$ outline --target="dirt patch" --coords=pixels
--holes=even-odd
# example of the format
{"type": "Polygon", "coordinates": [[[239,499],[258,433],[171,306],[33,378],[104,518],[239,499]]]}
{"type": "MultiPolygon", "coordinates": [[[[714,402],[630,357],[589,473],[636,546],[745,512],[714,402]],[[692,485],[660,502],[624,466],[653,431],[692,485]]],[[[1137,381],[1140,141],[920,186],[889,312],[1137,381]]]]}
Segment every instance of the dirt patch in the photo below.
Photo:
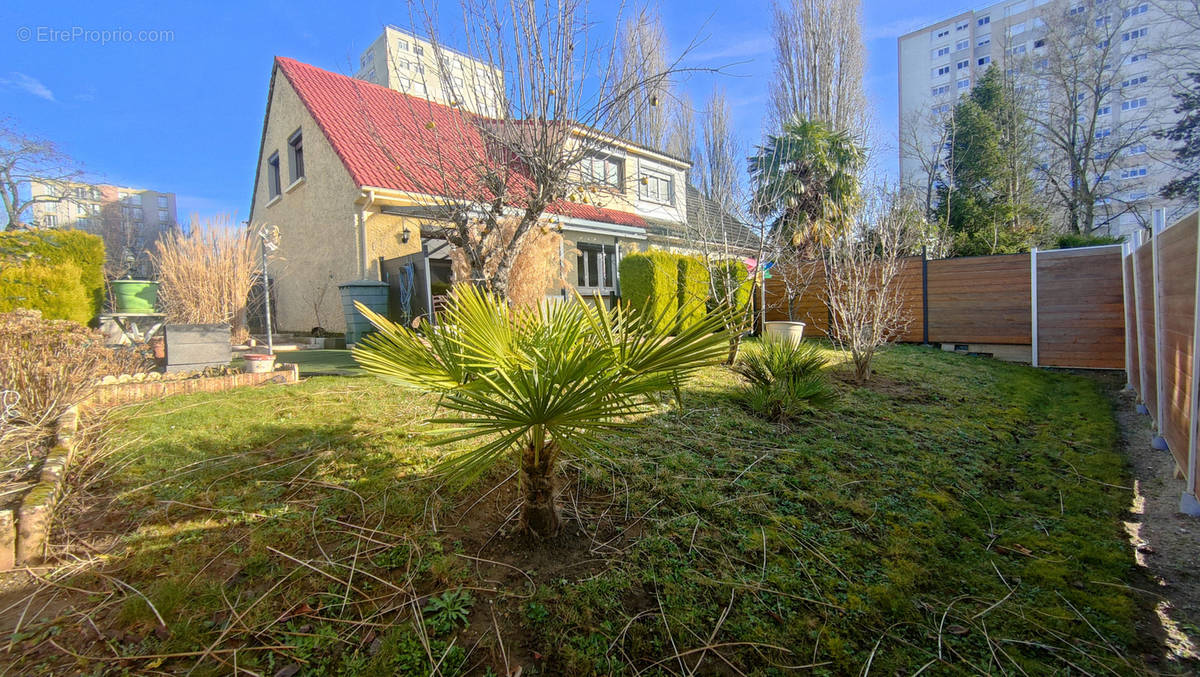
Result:
{"type": "Polygon", "coordinates": [[[860,383],[855,380],[853,370],[840,370],[833,373],[833,377],[836,382],[850,388],[864,388],[898,401],[905,403],[922,404],[932,402],[935,398],[918,385],[897,380],[878,373],[873,374],[870,380],[860,383]]]}
{"type": "Polygon", "coordinates": [[[1185,487],[1184,482],[1175,477],[1175,461],[1169,452],[1151,449],[1151,426],[1149,416],[1136,414],[1134,394],[1105,384],[1113,401],[1115,414],[1120,427],[1122,448],[1130,463],[1135,489],[1130,513],[1126,526],[1137,562],[1147,573],[1148,603],[1153,615],[1148,624],[1162,648],[1162,658],[1146,656],[1148,662],[1160,664],[1167,671],[1193,675],[1200,667],[1200,521],[1177,512],[1180,496],[1185,487]]]}

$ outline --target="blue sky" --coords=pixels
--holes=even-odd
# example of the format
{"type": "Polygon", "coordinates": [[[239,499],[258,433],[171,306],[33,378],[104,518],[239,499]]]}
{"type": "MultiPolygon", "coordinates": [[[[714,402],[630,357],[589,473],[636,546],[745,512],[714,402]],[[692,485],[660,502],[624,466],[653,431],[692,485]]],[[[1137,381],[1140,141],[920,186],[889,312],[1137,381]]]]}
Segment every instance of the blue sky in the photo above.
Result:
{"type": "MultiPolygon", "coordinates": [[[[10,117],[19,129],[54,140],[99,181],[177,193],[180,219],[229,211],[244,219],[248,210],[272,60],[276,54],[291,57],[348,75],[359,54],[387,23],[409,25],[409,12],[404,1],[318,2],[314,0],[268,0],[261,2],[9,2],[0,7],[0,117],[10,117]]],[[[661,7],[671,48],[678,51],[695,39],[691,64],[728,66],[726,75],[695,75],[684,84],[699,105],[717,82],[728,91],[738,130],[747,144],[760,140],[771,71],[770,0],[662,0],[661,7]]],[[[896,36],[964,9],[964,0],[865,0],[863,11],[869,61],[867,85],[876,120],[875,144],[879,169],[895,175],[896,97],[896,36]]],[[[609,3],[593,2],[602,22],[609,3]]]]}

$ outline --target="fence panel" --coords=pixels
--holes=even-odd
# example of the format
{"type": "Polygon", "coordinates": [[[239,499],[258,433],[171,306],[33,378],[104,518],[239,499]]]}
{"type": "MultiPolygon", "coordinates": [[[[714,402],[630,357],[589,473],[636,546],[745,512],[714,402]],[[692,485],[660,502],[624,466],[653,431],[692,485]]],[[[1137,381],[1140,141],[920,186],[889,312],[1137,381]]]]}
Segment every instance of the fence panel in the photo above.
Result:
{"type": "Polygon", "coordinates": [[[1196,288],[1197,227],[1193,218],[1190,223],[1186,220],[1160,232],[1159,269],[1160,288],[1158,298],[1162,305],[1162,336],[1158,346],[1163,352],[1162,368],[1163,417],[1161,433],[1181,467],[1187,467],[1188,446],[1191,426],[1193,361],[1196,288]]]}
{"type": "Polygon", "coordinates": [[[1032,326],[1030,254],[1019,254],[934,260],[928,261],[929,338],[930,342],[1031,345],[1032,326]]]}
{"type": "Polygon", "coordinates": [[[1120,245],[1039,252],[1036,256],[1037,272],[1038,366],[1119,369],[1125,365],[1124,291],[1120,245]]]}
{"type": "Polygon", "coordinates": [[[1155,289],[1151,248],[1154,244],[1150,242],[1136,250],[1132,256],[1137,282],[1137,326],[1140,361],[1140,382],[1142,387],[1139,392],[1151,415],[1155,415],[1157,404],[1156,347],[1154,314],[1155,298],[1155,289]]]}
{"type": "Polygon", "coordinates": [[[901,263],[901,269],[897,277],[899,303],[901,304],[903,316],[907,319],[907,325],[904,331],[897,340],[903,342],[921,343],[924,339],[923,310],[923,260],[919,257],[905,258],[901,263]]]}

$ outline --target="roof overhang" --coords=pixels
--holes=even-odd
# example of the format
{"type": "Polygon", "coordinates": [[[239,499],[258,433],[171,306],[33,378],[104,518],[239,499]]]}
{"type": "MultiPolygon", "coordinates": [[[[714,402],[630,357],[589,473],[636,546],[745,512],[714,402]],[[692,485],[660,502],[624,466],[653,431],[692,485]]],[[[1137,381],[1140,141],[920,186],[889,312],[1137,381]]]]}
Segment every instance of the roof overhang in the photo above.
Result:
{"type": "Polygon", "coordinates": [[[561,225],[563,232],[570,232],[614,236],[628,239],[641,240],[646,240],[646,233],[643,228],[636,226],[628,226],[554,214],[550,214],[551,218],[556,220],[561,225]]]}

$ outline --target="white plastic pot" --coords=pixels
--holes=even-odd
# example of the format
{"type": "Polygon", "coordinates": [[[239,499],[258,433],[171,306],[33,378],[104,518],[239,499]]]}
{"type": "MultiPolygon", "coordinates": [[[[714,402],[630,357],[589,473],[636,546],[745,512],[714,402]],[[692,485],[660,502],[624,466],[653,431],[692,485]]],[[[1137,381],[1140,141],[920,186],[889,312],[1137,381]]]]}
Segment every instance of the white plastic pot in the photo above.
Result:
{"type": "Polygon", "coordinates": [[[275,355],[247,354],[243,356],[245,364],[244,369],[245,373],[267,373],[273,371],[275,362],[275,355]]]}
{"type": "Polygon", "coordinates": [[[766,335],[777,337],[797,343],[801,342],[805,326],[804,322],[784,321],[769,321],[765,323],[766,335]]]}

